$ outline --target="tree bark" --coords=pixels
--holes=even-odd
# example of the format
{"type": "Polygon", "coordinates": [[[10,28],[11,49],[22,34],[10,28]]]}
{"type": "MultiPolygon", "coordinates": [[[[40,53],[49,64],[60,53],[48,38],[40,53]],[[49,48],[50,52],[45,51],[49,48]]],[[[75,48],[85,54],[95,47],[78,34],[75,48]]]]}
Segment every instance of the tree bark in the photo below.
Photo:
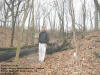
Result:
{"type": "Polygon", "coordinates": [[[95,14],[94,12],[95,16],[95,29],[97,32],[98,28],[98,19],[100,11],[100,6],[98,2],[98,0],[94,0],[95,8],[95,14]]]}
{"type": "Polygon", "coordinates": [[[21,47],[22,36],[24,28],[24,25],[28,15],[29,2],[29,0],[27,0],[26,3],[27,3],[26,8],[24,12],[24,16],[22,22],[21,30],[19,34],[18,45],[16,52],[15,63],[17,65],[19,60],[19,56],[21,47]]]}

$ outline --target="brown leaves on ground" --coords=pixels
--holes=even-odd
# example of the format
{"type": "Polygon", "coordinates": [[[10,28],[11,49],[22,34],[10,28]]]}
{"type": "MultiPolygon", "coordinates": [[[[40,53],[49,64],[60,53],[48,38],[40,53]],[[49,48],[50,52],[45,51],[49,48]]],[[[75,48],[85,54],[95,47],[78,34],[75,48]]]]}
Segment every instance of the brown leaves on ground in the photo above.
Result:
{"type": "MultiPolygon", "coordinates": [[[[72,45],[76,47],[75,48],[71,50],[66,50],[61,52],[53,53],[55,54],[46,55],[46,57],[45,62],[39,63],[35,61],[34,63],[34,61],[29,64],[28,65],[29,61],[35,60],[35,56],[30,55],[26,57],[26,56],[20,59],[20,67],[24,67],[35,68],[31,70],[33,71],[32,72],[26,73],[20,73],[20,75],[100,75],[100,58],[96,58],[94,54],[96,51],[96,53],[100,53],[100,42],[96,42],[96,40],[100,40],[100,33],[98,32],[93,32],[95,33],[91,33],[84,38],[85,39],[77,40],[76,44],[74,44],[72,45]],[[77,56],[74,56],[74,54],[76,50],[78,51],[77,56]],[[26,59],[29,58],[31,59],[26,59]]],[[[35,55],[37,56],[39,54],[35,55]]],[[[36,57],[37,58],[39,57],[36,57]]]]}

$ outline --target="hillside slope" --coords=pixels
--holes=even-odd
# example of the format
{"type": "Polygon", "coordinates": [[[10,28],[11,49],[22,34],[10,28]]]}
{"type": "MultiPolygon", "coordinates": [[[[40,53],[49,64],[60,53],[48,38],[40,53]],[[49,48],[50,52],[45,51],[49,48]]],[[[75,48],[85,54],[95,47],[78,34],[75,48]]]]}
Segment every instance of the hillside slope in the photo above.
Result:
{"type": "MultiPolygon", "coordinates": [[[[92,32],[94,33],[90,33],[83,39],[77,40],[76,44],[72,44],[77,46],[76,47],[76,48],[69,50],[66,50],[61,52],[57,52],[53,54],[47,55],[46,56],[45,62],[41,63],[37,63],[38,54],[34,55],[30,55],[26,57],[21,58],[20,61],[20,66],[18,67],[23,67],[27,68],[25,67],[33,68],[32,71],[33,72],[27,73],[18,73],[21,75],[29,75],[27,74],[32,75],[100,75],[100,60],[99,55],[97,56],[96,57],[96,52],[98,55],[98,53],[100,54],[100,32],[92,32]],[[77,56],[74,56],[74,52],[76,51],[77,48],[78,54],[77,52],[77,56]]],[[[0,63],[1,64],[10,64],[14,62],[7,63],[9,62],[4,62],[0,63]]]]}

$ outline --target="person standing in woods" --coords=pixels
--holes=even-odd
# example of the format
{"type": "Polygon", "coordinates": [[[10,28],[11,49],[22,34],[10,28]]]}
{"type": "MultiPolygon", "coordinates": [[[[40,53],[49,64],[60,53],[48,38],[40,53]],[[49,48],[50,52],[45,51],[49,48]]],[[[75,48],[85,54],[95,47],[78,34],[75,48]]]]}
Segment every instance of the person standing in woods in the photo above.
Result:
{"type": "Polygon", "coordinates": [[[42,27],[42,30],[39,34],[39,62],[43,62],[45,58],[46,51],[47,45],[49,41],[49,36],[46,30],[46,26],[44,24],[42,27]]]}

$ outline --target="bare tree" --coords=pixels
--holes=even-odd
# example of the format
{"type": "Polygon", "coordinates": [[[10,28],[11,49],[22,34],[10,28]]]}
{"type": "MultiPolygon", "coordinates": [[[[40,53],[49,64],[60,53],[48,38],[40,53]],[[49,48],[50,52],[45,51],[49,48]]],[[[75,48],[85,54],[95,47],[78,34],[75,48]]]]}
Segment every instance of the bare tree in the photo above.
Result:
{"type": "Polygon", "coordinates": [[[21,30],[19,35],[18,44],[17,51],[16,51],[15,64],[18,64],[19,57],[21,45],[22,37],[23,32],[25,23],[28,15],[29,4],[30,0],[27,0],[26,3],[26,7],[24,11],[24,16],[22,22],[21,30]]]}
{"type": "Polygon", "coordinates": [[[32,39],[33,37],[32,42],[33,46],[34,44],[34,37],[35,33],[34,22],[34,0],[32,0],[32,9],[31,7],[32,13],[32,22],[31,20],[32,24],[32,39]]]}
{"type": "Polygon", "coordinates": [[[64,38],[64,20],[65,10],[64,12],[65,8],[65,0],[58,1],[56,0],[56,4],[55,2],[57,15],[59,19],[59,21],[60,33],[61,33],[63,38],[64,38]],[[60,5],[60,3],[61,3],[61,4],[60,5]]]}
{"type": "Polygon", "coordinates": [[[91,26],[91,30],[93,30],[93,23],[92,19],[93,19],[91,12],[90,13],[90,20],[91,26]]]}
{"type": "Polygon", "coordinates": [[[71,17],[72,22],[72,26],[73,36],[74,40],[76,38],[76,34],[75,21],[75,17],[73,5],[73,0],[69,0],[69,13],[71,17]]]}
{"type": "Polygon", "coordinates": [[[6,9],[6,5],[4,3],[4,26],[6,27],[7,20],[8,18],[9,11],[10,10],[6,9]]]}
{"type": "Polygon", "coordinates": [[[15,24],[16,24],[16,20],[19,12],[19,8],[21,3],[21,0],[18,0],[17,5],[14,4],[16,3],[16,0],[11,0],[8,3],[7,0],[5,0],[5,2],[11,12],[11,17],[12,17],[12,34],[11,34],[11,47],[13,47],[14,33],[15,32],[15,24]],[[15,10],[15,7],[16,7],[16,10],[15,10]],[[17,7],[16,6],[17,6],[17,7]]]}
{"type": "Polygon", "coordinates": [[[95,8],[95,14],[94,12],[95,16],[95,30],[98,30],[98,20],[99,16],[98,18],[100,11],[100,7],[97,0],[94,0],[95,8]]]}
{"type": "Polygon", "coordinates": [[[86,0],[82,0],[84,1],[80,3],[82,3],[82,9],[83,17],[82,15],[83,19],[83,38],[85,36],[86,28],[86,0]]]}

